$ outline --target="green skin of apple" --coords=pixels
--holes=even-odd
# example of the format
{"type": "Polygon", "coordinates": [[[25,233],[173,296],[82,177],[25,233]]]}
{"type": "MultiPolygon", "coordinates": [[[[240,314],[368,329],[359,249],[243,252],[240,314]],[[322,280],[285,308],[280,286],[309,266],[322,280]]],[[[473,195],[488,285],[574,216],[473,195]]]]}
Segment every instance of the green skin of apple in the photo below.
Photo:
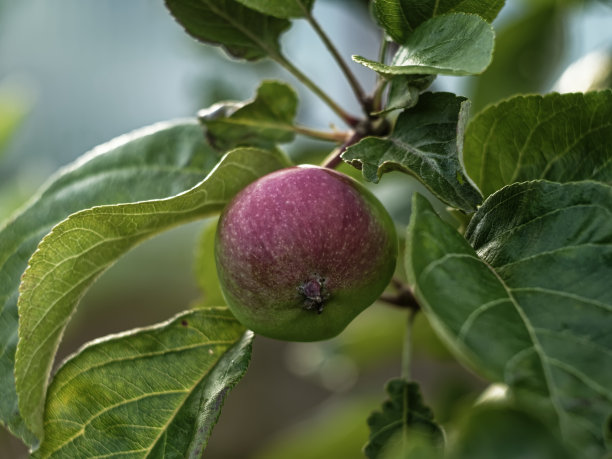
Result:
{"type": "Polygon", "coordinates": [[[393,221],[386,210],[370,191],[352,178],[331,169],[311,166],[298,166],[275,172],[259,179],[244,189],[227,205],[220,218],[215,241],[215,254],[220,284],[229,308],[239,321],[256,333],[276,339],[292,341],[315,341],[335,337],[361,312],[378,298],[388,284],[394,272],[397,255],[397,239],[393,221]]]}

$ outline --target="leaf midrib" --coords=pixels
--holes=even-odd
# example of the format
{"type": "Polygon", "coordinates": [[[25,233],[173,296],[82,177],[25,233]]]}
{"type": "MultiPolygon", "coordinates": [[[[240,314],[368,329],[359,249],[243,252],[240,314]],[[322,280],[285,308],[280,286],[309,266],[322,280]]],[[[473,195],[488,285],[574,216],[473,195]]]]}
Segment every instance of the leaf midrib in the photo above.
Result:
{"type": "Polygon", "coordinates": [[[289,132],[293,132],[293,125],[290,124],[290,122],[282,121],[273,122],[267,121],[266,122],[254,121],[252,119],[235,117],[237,118],[228,117],[228,118],[219,119],[210,121],[211,124],[229,124],[237,126],[243,126],[259,128],[266,129],[274,129],[289,132]]]}
{"type": "MultiPolygon", "coordinates": [[[[105,413],[124,404],[132,403],[138,401],[151,397],[162,395],[181,394],[189,391],[188,387],[183,390],[178,390],[154,392],[143,394],[141,396],[123,400],[120,402],[106,407],[102,410],[98,412],[81,425],[81,429],[71,437],[66,440],[44,457],[49,457],[60,450],[67,445],[83,435],[88,425],[94,420],[98,418],[105,413]]],[[[155,441],[159,440],[158,436],[155,441]]],[[[163,430],[163,427],[159,428],[163,430]]]]}
{"type": "Polygon", "coordinates": [[[560,431],[565,433],[564,423],[566,415],[560,404],[553,382],[551,371],[547,363],[547,356],[544,352],[540,342],[535,331],[532,327],[525,312],[514,297],[511,290],[491,265],[484,260],[480,259],[483,263],[497,279],[506,292],[511,302],[522,321],[532,342],[532,345],[540,361],[545,379],[545,383],[549,394],[552,405],[557,415],[560,431]]]}

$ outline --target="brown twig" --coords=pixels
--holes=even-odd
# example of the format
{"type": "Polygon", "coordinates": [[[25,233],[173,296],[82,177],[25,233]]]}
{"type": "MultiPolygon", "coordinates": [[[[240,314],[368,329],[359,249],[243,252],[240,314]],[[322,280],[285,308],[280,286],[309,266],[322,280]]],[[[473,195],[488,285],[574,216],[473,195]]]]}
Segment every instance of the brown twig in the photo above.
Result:
{"type": "Polygon", "coordinates": [[[333,150],[325,159],[320,166],[332,169],[336,168],[342,161],[341,154],[350,146],[356,143],[364,137],[363,133],[359,130],[355,130],[350,136],[347,141],[340,146],[333,150]]]}
{"type": "Polygon", "coordinates": [[[354,130],[345,143],[331,152],[320,165],[332,169],[337,167],[342,162],[341,155],[347,148],[355,144],[365,137],[370,136],[383,136],[389,133],[390,128],[390,124],[388,120],[384,118],[374,118],[363,120],[356,125],[354,130]]]}

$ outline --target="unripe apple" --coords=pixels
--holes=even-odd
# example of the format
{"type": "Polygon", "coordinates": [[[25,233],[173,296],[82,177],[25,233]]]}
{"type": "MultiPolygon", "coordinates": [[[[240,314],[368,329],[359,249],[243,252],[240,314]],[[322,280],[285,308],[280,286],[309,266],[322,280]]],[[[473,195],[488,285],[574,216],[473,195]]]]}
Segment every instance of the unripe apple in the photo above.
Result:
{"type": "Polygon", "coordinates": [[[294,341],[312,341],[330,338],[338,334],[363,310],[377,299],[393,276],[397,255],[397,240],[393,221],[381,203],[361,184],[349,177],[331,169],[312,166],[298,166],[274,172],[259,179],[241,191],[227,206],[220,217],[215,244],[215,254],[220,284],[229,307],[238,320],[256,333],[273,338],[294,341]]]}

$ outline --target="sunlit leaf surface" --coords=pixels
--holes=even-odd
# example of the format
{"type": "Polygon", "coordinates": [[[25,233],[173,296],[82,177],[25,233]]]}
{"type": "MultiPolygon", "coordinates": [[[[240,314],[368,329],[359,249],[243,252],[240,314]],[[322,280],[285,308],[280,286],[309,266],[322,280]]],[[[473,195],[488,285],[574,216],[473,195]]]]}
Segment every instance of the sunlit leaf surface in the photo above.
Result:
{"type": "Polygon", "coordinates": [[[228,392],[243,376],[250,360],[252,333],[245,331],[226,308],[208,308],[184,313],[164,324],[104,338],[85,347],[61,367],[50,385],[44,420],[45,437],[40,449],[35,454],[35,458],[144,457],[175,458],[200,457],[228,392]]]}
{"type": "Polygon", "coordinates": [[[435,17],[425,22],[416,29],[400,47],[389,65],[364,58],[360,56],[353,56],[353,60],[387,77],[398,75],[427,74],[454,75],[472,75],[482,73],[491,62],[494,44],[494,32],[490,24],[478,16],[460,13],[435,17]]]}
{"type": "Polygon", "coordinates": [[[257,60],[272,55],[280,54],[279,36],[291,25],[289,21],[264,14],[247,7],[234,0],[164,0],[169,11],[191,36],[200,41],[210,44],[222,46],[230,55],[248,60],[257,60]]]}
{"type": "Polygon", "coordinates": [[[276,143],[291,142],[295,136],[293,124],[297,109],[297,95],[291,87],[283,83],[272,81],[265,81],[260,86],[254,99],[245,103],[237,102],[222,102],[199,112],[199,119],[206,128],[206,135],[212,145],[221,150],[226,151],[237,146],[251,146],[265,148],[273,148],[276,143]]]}
{"type": "Polygon", "coordinates": [[[288,165],[285,157],[280,153],[244,148],[227,153],[206,178],[190,190],[171,198],[127,204],[100,206],[75,213],[59,224],[44,238],[31,258],[20,287],[19,308],[19,341],[16,354],[15,375],[20,410],[28,426],[39,437],[42,433],[43,404],[49,372],[63,331],[80,298],[97,277],[133,246],[158,233],[177,225],[218,213],[231,198],[246,185],[263,175],[288,165]]]}
{"type": "Polygon", "coordinates": [[[464,159],[467,172],[486,196],[510,183],[541,178],[553,181],[566,182],[590,179],[612,184],[612,90],[582,94],[559,94],[518,96],[488,108],[475,117],[468,126],[465,139],[464,159]]]}
{"type": "Polygon", "coordinates": [[[506,0],[388,0],[373,0],[373,11],[378,21],[389,35],[398,43],[403,44],[414,30],[421,24],[427,20],[440,15],[459,12],[475,14],[490,22],[495,18],[505,3],[506,0]]]}
{"type": "Polygon", "coordinates": [[[31,445],[35,443],[35,439],[25,427],[19,413],[13,373],[18,324],[17,301],[19,283],[28,261],[42,237],[57,223],[72,213],[91,206],[162,198],[174,195],[190,188],[201,180],[214,166],[218,160],[218,154],[205,144],[201,130],[196,120],[180,120],[156,124],[119,137],[99,146],[56,174],[30,202],[27,206],[0,229],[0,420],[15,434],[31,445]]]}

